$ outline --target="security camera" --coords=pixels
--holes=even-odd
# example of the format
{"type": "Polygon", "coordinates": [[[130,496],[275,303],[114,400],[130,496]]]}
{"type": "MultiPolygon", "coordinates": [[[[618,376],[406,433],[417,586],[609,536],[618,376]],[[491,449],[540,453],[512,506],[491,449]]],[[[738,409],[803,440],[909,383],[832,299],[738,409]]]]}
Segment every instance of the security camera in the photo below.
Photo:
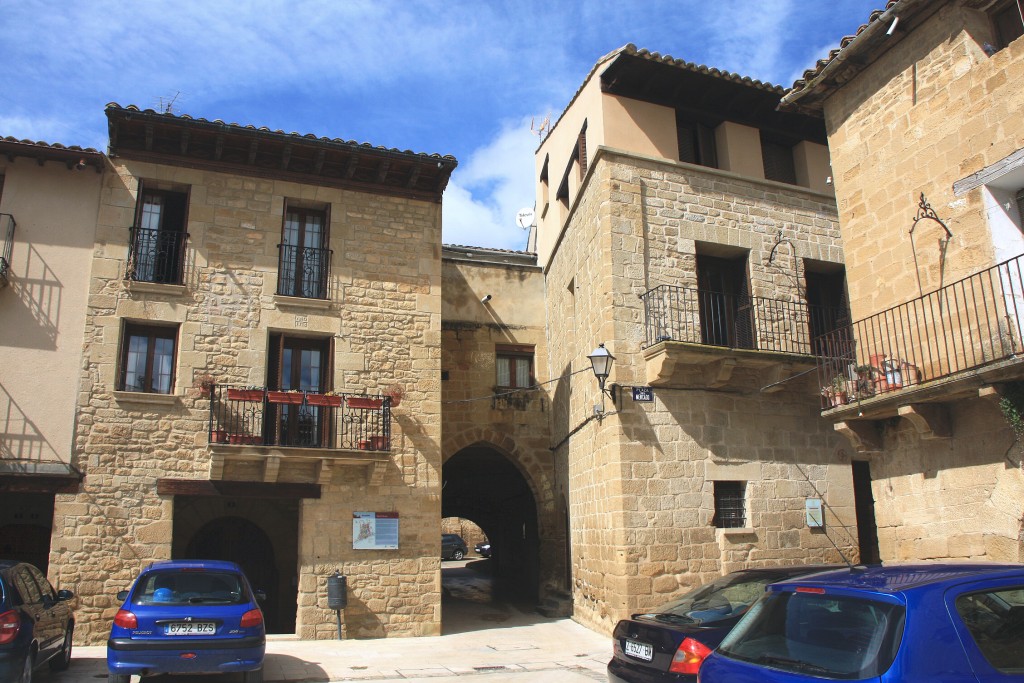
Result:
{"type": "Polygon", "coordinates": [[[492,295],[488,294],[481,299],[481,304],[485,304],[491,300],[492,299],[492,295]]]}

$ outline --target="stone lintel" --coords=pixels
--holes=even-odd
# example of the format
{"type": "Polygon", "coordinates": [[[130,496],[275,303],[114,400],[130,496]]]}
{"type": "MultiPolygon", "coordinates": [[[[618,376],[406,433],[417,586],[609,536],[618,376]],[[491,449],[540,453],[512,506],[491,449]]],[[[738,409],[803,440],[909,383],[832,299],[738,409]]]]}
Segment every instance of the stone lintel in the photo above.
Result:
{"type": "Polygon", "coordinates": [[[952,431],[947,409],[940,404],[912,404],[899,406],[898,411],[899,416],[907,419],[915,428],[922,439],[948,438],[952,436],[952,431]]]}
{"type": "Polygon", "coordinates": [[[879,452],[881,448],[881,441],[876,421],[870,420],[844,421],[834,424],[834,429],[848,439],[848,440],[858,452],[879,452]]]}

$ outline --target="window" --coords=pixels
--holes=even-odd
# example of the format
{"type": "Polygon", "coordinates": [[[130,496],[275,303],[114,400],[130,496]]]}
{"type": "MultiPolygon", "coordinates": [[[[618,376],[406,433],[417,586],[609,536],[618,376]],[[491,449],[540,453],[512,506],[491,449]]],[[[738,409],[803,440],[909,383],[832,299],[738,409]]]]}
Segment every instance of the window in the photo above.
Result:
{"type": "Polygon", "coordinates": [[[1024,35],[1024,20],[1020,6],[1016,0],[1005,0],[994,5],[989,11],[989,16],[993,26],[993,31],[996,42],[995,51],[1001,50],[1018,38],[1024,35]]]}
{"type": "Polygon", "coordinates": [[[743,528],[745,524],[745,482],[735,481],[714,481],[714,500],[715,504],[714,525],[718,528],[743,528]]]}
{"type": "Polygon", "coordinates": [[[1017,674],[1024,670],[1024,588],[1017,586],[990,588],[986,591],[962,595],[956,599],[956,609],[985,658],[995,669],[1005,674],[1017,674]]]}
{"type": "Polygon", "coordinates": [[[120,379],[119,390],[134,392],[169,394],[172,390],[177,331],[176,327],[148,325],[136,323],[125,323],[120,362],[120,379]]]}
{"type": "Polygon", "coordinates": [[[126,278],[134,281],[174,284],[182,284],[185,248],[188,236],[185,231],[188,200],[188,192],[182,191],[153,189],[143,185],[139,197],[135,223],[131,230],[126,278]]]}
{"type": "Polygon", "coordinates": [[[289,206],[285,212],[282,233],[282,240],[279,246],[280,257],[279,268],[278,295],[319,299],[327,299],[331,252],[326,247],[328,242],[326,210],[289,206]]]}
{"type": "Polygon", "coordinates": [[[499,345],[496,349],[496,356],[497,386],[501,388],[514,388],[519,389],[531,387],[533,383],[532,367],[534,354],[533,347],[527,346],[499,345]]]}
{"type": "Polygon", "coordinates": [[[766,179],[791,184],[797,184],[795,166],[792,145],[769,139],[762,133],[761,138],[764,174],[766,179]]]}
{"type": "Polygon", "coordinates": [[[679,161],[715,168],[718,167],[716,142],[714,129],[710,126],[690,120],[677,111],[676,120],[678,141],[679,161]]]}

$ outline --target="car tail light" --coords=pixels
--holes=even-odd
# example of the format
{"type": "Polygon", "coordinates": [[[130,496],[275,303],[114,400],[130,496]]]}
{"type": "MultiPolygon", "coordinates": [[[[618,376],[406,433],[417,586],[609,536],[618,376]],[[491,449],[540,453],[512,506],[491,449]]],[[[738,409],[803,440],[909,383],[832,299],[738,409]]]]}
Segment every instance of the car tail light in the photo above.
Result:
{"type": "Polygon", "coordinates": [[[13,641],[18,635],[20,631],[21,620],[19,612],[11,610],[0,615],[0,644],[5,644],[13,641]]]}
{"type": "Polygon", "coordinates": [[[825,594],[825,589],[820,587],[815,587],[799,586],[794,590],[799,593],[821,594],[825,594]]]}
{"type": "Polygon", "coordinates": [[[700,642],[691,638],[687,638],[682,641],[673,658],[669,670],[670,672],[693,675],[697,674],[702,662],[711,654],[712,650],[700,642]]]}
{"type": "Polygon", "coordinates": [[[127,610],[121,609],[116,614],[114,620],[114,624],[123,628],[134,629],[138,628],[138,621],[135,614],[127,610]]]}
{"type": "Polygon", "coordinates": [[[240,622],[240,627],[247,628],[258,626],[263,623],[263,616],[262,611],[258,609],[254,609],[247,612],[243,615],[240,622]]]}

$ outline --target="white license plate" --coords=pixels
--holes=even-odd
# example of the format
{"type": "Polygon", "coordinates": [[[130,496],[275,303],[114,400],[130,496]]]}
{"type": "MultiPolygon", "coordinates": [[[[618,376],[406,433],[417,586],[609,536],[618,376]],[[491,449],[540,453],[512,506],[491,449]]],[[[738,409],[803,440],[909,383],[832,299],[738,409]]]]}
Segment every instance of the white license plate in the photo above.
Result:
{"type": "Polygon", "coordinates": [[[214,622],[173,622],[166,625],[166,635],[192,635],[213,634],[217,631],[214,622]]]}
{"type": "Polygon", "coordinates": [[[624,650],[625,654],[632,657],[646,661],[651,661],[653,657],[653,646],[649,644],[641,643],[630,640],[626,640],[624,650]]]}

